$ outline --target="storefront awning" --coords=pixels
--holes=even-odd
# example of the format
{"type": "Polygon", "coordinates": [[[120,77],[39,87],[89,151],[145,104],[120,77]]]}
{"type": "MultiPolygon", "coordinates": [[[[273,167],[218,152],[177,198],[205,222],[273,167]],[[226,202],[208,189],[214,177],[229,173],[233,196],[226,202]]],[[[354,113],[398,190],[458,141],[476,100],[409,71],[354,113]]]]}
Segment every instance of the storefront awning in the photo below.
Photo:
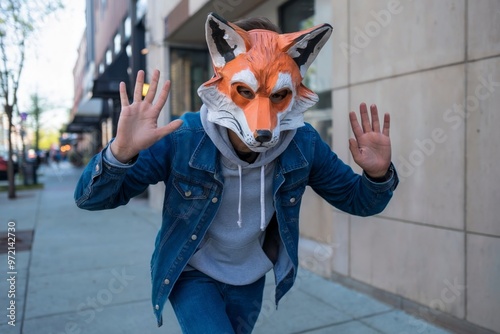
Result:
{"type": "Polygon", "coordinates": [[[68,125],[66,131],[72,133],[79,133],[93,131],[99,124],[103,110],[103,99],[99,98],[84,99],[79,105],[72,121],[68,125]]]}
{"type": "Polygon", "coordinates": [[[69,123],[66,129],[67,134],[68,133],[78,133],[91,132],[97,129],[98,129],[98,124],[80,123],[70,122],[72,123],[69,123]]]}
{"type": "Polygon", "coordinates": [[[129,88],[129,77],[128,73],[129,63],[129,58],[124,49],[96,80],[94,82],[92,93],[93,97],[108,98],[119,98],[119,85],[121,81],[125,82],[127,84],[127,88],[129,88]]]}
{"type": "Polygon", "coordinates": [[[99,98],[92,98],[84,100],[79,104],[75,117],[84,117],[91,118],[100,117],[103,109],[103,99],[99,98]]]}
{"type": "Polygon", "coordinates": [[[239,1],[236,6],[229,1],[212,0],[208,1],[194,13],[190,13],[190,5],[191,1],[187,0],[181,0],[165,19],[165,36],[168,41],[185,43],[198,44],[201,46],[206,46],[205,31],[205,23],[209,12],[214,12],[230,21],[236,20],[261,4],[266,0],[243,1],[239,1]]]}

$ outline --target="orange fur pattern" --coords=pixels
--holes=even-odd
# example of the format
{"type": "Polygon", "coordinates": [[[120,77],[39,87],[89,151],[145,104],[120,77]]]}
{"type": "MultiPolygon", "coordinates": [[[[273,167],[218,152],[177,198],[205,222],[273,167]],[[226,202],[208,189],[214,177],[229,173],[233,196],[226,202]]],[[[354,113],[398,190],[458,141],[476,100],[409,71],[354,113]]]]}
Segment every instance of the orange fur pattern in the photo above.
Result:
{"type": "Polygon", "coordinates": [[[215,15],[210,13],[207,20],[207,41],[214,65],[214,77],[201,86],[198,92],[209,112],[208,120],[233,130],[253,151],[263,151],[275,145],[278,141],[280,131],[291,130],[303,125],[303,112],[317,102],[317,95],[302,84],[302,80],[308,67],[330,35],[331,27],[325,24],[296,33],[282,34],[267,30],[258,29],[247,32],[215,15]]]}

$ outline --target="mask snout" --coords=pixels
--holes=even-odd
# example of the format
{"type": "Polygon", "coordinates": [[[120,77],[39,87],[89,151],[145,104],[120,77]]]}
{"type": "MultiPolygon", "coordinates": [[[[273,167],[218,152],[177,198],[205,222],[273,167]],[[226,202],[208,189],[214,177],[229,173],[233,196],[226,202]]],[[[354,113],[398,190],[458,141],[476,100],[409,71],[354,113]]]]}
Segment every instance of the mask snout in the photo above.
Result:
{"type": "Polygon", "coordinates": [[[254,132],[254,136],[255,140],[261,143],[265,143],[270,141],[272,138],[272,132],[268,130],[257,130],[254,132]]]}

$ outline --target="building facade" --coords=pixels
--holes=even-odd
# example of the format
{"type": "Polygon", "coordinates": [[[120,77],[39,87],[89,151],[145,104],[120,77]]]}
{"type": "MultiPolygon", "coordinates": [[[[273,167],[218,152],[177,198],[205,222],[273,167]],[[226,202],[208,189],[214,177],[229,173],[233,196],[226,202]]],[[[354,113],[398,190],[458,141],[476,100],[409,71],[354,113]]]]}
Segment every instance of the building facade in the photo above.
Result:
{"type": "MultiPolygon", "coordinates": [[[[156,67],[162,72],[161,81],[171,79],[171,94],[158,123],[164,124],[188,111],[198,111],[201,102],[196,95],[196,88],[211,76],[211,66],[205,42],[204,25],[208,12],[215,12],[230,21],[245,17],[266,16],[286,31],[294,31],[325,22],[332,24],[334,32],[309,71],[305,83],[320,96],[320,102],[306,114],[307,121],[312,123],[341,159],[360,172],[348,150],[348,138],[352,136],[347,113],[357,109],[361,102],[376,103],[380,112],[391,113],[391,136],[393,147],[393,160],[400,174],[401,182],[392,201],[383,213],[374,217],[362,218],[351,216],[332,208],[311,191],[305,193],[302,204],[300,252],[302,265],[326,277],[374,295],[407,311],[460,332],[500,332],[500,290],[497,286],[500,279],[500,177],[497,171],[500,135],[495,131],[500,121],[500,0],[471,1],[467,0],[421,1],[399,0],[255,0],[191,0],[159,1],[149,0],[144,22],[145,36],[146,71],[149,76],[156,67]]],[[[151,206],[162,208],[163,185],[156,185],[149,188],[151,206]]],[[[94,65],[99,69],[99,56],[94,65]]]]}
{"type": "Polygon", "coordinates": [[[119,84],[122,81],[126,83],[129,95],[131,91],[130,82],[134,82],[137,71],[146,69],[146,56],[142,53],[145,46],[145,33],[144,24],[147,5],[146,1],[94,0],[86,0],[86,28],[81,40],[78,52],[78,58],[73,69],[75,94],[74,103],[71,114],[71,121],[67,128],[67,132],[79,134],[76,148],[78,157],[89,157],[104,147],[115,134],[120,111],[119,84]]]}

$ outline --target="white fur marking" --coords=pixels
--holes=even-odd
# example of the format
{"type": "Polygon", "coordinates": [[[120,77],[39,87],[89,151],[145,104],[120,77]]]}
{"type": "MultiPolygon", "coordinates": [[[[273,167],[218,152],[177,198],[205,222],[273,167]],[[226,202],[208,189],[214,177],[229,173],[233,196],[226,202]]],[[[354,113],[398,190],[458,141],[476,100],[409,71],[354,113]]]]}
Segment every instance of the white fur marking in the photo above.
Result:
{"type": "Polygon", "coordinates": [[[271,92],[271,93],[275,93],[285,88],[289,89],[292,93],[295,96],[295,92],[293,82],[290,74],[281,72],[278,74],[278,78],[276,83],[271,92]]]}
{"type": "Polygon", "coordinates": [[[237,83],[244,83],[254,91],[254,93],[258,90],[259,86],[256,78],[254,74],[249,69],[245,69],[233,75],[230,84],[237,83]]]}

